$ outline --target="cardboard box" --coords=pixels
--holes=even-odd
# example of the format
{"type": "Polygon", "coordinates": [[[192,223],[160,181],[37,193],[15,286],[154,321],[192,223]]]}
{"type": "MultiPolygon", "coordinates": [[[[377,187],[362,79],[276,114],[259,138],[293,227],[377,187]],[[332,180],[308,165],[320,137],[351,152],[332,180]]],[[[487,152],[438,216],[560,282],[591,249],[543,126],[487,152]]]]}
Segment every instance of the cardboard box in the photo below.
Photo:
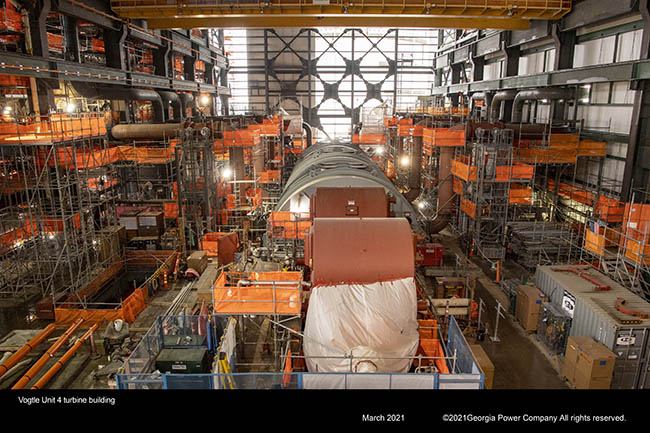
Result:
{"type": "Polygon", "coordinates": [[[477,344],[475,345],[470,345],[470,348],[484,375],[484,388],[491,389],[493,385],[494,371],[494,366],[482,347],[477,344]]]}
{"type": "Polygon", "coordinates": [[[195,251],[188,257],[187,262],[188,268],[191,268],[195,270],[200,274],[205,270],[208,264],[208,257],[206,251],[195,251]]]}
{"type": "Polygon", "coordinates": [[[568,339],[566,352],[563,369],[563,376],[578,389],[609,389],[614,370],[615,358],[615,354],[602,344],[596,341],[592,337],[580,336],[575,336],[568,339]]]}
{"type": "Polygon", "coordinates": [[[520,285],[517,289],[516,317],[522,326],[526,331],[536,331],[539,319],[540,311],[542,304],[548,301],[546,297],[537,287],[529,285],[520,285]]]}

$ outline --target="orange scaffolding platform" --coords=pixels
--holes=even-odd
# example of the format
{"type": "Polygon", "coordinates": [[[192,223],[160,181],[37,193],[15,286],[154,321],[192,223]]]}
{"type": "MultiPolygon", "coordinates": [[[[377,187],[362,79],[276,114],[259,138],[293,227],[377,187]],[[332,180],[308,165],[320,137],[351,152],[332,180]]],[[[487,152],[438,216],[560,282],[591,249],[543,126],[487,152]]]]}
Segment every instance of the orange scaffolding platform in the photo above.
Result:
{"type": "Polygon", "coordinates": [[[213,306],[215,314],[262,314],[299,315],[302,307],[302,272],[259,272],[248,273],[222,272],[215,282],[213,288],[213,306]]]}
{"type": "Polygon", "coordinates": [[[267,221],[267,233],[269,238],[274,239],[299,239],[304,240],[307,236],[310,228],[312,224],[308,213],[300,213],[288,212],[271,212],[270,216],[267,221]]]}

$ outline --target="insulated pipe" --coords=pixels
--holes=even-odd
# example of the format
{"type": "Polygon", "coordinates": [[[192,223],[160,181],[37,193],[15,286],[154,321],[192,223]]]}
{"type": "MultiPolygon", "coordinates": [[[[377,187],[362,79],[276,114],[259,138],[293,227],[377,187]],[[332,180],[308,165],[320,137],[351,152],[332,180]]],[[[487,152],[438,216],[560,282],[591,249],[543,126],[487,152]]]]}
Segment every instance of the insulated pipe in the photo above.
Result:
{"type": "Polygon", "coordinates": [[[78,340],[42,377],[31,389],[40,389],[49,382],[49,381],[63,366],[76,352],[85,341],[85,340],[91,336],[94,331],[99,327],[95,324],[80,338],[78,340]]]}
{"type": "Polygon", "coordinates": [[[312,145],[313,141],[313,131],[310,125],[306,122],[302,122],[302,127],[305,131],[306,133],[305,142],[306,140],[306,145],[307,146],[303,145],[303,148],[307,148],[312,145]]]}
{"type": "Polygon", "coordinates": [[[179,96],[182,110],[182,114],[185,118],[187,112],[187,108],[192,108],[192,115],[194,118],[197,114],[194,95],[190,93],[180,93],[179,96]]]}
{"type": "Polygon", "coordinates": [[[408,184],[409,190],[404,195],[407,200],[412,203],[420,194],[421,187],[422,155],[423,139],[422,135],[412,137],[412,144],[408,180],[408,184]]]}
{"type": "Polygon", "coordinates": [[[82,323],[85,319],[79,318],[76,322],[71,325],[68,329],[27,372],[22,377],[11,389],[23,389],[43,367],[63,345],[82,323]]]}
{"type": "Polygon", "coordinates": [[[162,101],[165,113],[165,118],[174,122],[183,122],[184,116],[183,109],[183,105],[179,96],[176,92],[168,91],[157,90],[156,92],[159,94],[162,101]],[[169,117],[169,105],[172,105],[173,111],[173,117],[171,120],[169,117]]]}
{"type": "Polygon", "coordinates": [[[537,100],[544,99],[553,100],[568,99],[572,98],[573,93],[570,89],[564,88],[545,88],[539,89],[526,90],[518,92],[513,103],[511,121],[513,123],[521,123],[523,108],[524,101],[529,100],[537,100]]]}
{"type": "Polygon", "coordinates": [[[133,88],[116,87],[112,88],[108,87],[100,87],[92,86],[86,83],[76,82],[71,82],[74,89],[82,96],[91,99],[121,100],[130,101],[138,100],[145,101],[151,101],[154,114],[154,123],[164,123],[166,120],[164,116],[164,110],[162,98],[156,91],[143,89],[133,88]]]}
{"type": "Polygon", "coordinates": [[[438,206],[436,216],[428,228],[431,234],[438,233],[448,225],[452,208],[453,189],[453,185],[451,175],[451,168],[454,148],[442,146],[440,149],[438,182],[438,206]]]}
{"type": "Polygon", "coordinates": [[[503,101],[513,100],[517,94],[518,91],[513,89],[514,90],[506,90],[497,92],[493,97],[490,106],[489,121],[492,122],[499,120],[500,112],[501,105],[503,101]]]}
{"type": "Polygon", "coordinates": [[[0,377],[4,375],[7,372],[14,366],[26,355],[34,348],[37,346],[46,338],[56,329],[56,325],[50,323],[49,325],[28,342],[20,349],[4,362],[0,367],[0,377]]]}
{"type": "Polygon", "coordinates": [[[138,139],[143,139],[160,140],[171,137],[176,136],[176,131],[182,128],[182,124],[178,123],[170,123],[166,124],[120,124],[113,126],[110,130],[110,137],[115,140],[138,139]]]}
{"type": "Polygon", "coordinates": [[[483,100],[487,112],[491,105],[492,100],[494,95],[493,92],[477,92],[471,95],[470,106],[470,113],[473,112],[475,100],[483,100]]]}

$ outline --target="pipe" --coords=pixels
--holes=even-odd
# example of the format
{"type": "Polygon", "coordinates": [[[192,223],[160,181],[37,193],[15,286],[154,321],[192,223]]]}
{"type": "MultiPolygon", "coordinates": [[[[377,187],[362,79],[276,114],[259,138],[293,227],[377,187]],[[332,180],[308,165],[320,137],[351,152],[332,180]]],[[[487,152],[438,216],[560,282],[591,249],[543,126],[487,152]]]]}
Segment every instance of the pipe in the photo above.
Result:
{"type": "Polygon", "coordinates": [[[138,139],[162,140],[176,135],[176,131],[182,128],[183,125],[179,123],[168,123],[166,124],[120,124],[113,126],[110,130],[110,137],[115,140],[138,139]]]}
{"type": "Polygon", "coordinates": [[[422,135],[417,136],[413,135],[412,139],[411,158],[409,169],[408,182],[409,190],[404,195],[407,200],[412,203],[419,195],[421,190],[421,185],[422,157],[423,153],[422,149],[423,145],[423,139],[422,135]]]}
{"type": "Polygon", "coordinates": [[[194,95],[190,93],[181,93],[177,96],[179,96],[181,105],[182,115],[187,117],[187,108],[192,108],[192,117],[196,117],[197,113],[196,106],[194,102],[195,100],[194,95]]]}
{"type": "Polygon", "coordinates": [[[499,120],[500,114],[501,105],[503,101],[513,100],[517,94],[517,90],[511,89],[513,90],[506,90],[497,92],[493,97],[490,106],[489,121],[492,122],[499,120]]]}
{"type": "Polygon", "coordinates": [[[43,367],[63,345],[82,323],[85,319],[79,318],[76,322],[72,324],[64,334],[60,336],[57,340],[47,351],[22,377],[11,389],[23,389],[43,367]]]}
{"type": "Polygon", "coordinates": [[[447,226],[450,220],[450,216],[453,205],[452,199],[454,194],[453,189],[453,185],[451,175],[451,168],[454,148],[442,146],[440,149],[438,182],[438,206],[436,216],[428,228],[430,233],[434,234],[439,232],[447,226]]]}
{"type": "Polygon", "coordinates": [[[169,110],[169,105],[172,105],[173,111],[173,116],[172,121],[178,123],[182,123],[184,118],[183,105],[179,96],[176,92],[168,91],[157,90],[156,92],[160,95],[163,105],[165,112],[165,117],[170,121],[169,110]]]}
{"type": "Polygon", "coordinates": [[[0,365],[0,377],[2,376],[18,363],[23,357],[27,355],[30,351],[41,343],[45,339],[56,329],[56,325],[50,324],[40,332],[9,358],[5,362],[0,365]]]}
{"type": "Polygon", "coordinates": [[[138,100],[145,101],[151,101],[154,114],[154,123],[165,123],[163,102],[161,97],[156,91],[136,88],[112,87],[100,87],[92,86],[86,83],[78,82],[70,82],[75,90],[82,96],[91,99],[121,100],[130,101],[138,100]]]}
{"type": "Polygon", "coordinates": [[[511,121],[513,123],[520,123],[522,118],[524,100],[535,100],[546,99],[551,100],[570,99],[573,95],[570,89],[564,88],[544,88],[542,89],[538,89],[526,90],[518,92],[513,103],[511,121]]]}
{"type": "Polygon", "coordinates": [[[88,337],[92,336],[93,332],[98,328],[98,324],[95,324],[61,357],[42,377],[31,389],[41,389],[63,366],[76,352],[88,337]]]}
{"type": "Polygon", "coordinates": [[[305,131],[306,132],[306,136],[305,140],[307,145],[303,145],[303,148],[307,148],[312,145],[313,141],[313,131],[310,125],[306,122],[302,122],[302,127],[305,131]]]}
{"type": "Polygon", "coordinates": [[[474,108],[474,100],[484,100],[484,107],[486,108],[486,112],[488,111],[492,102],[494,96],[494,92],[477,92],[471,95],[470,104],[470,108],[469,112],[472,113],[474,108]]]}

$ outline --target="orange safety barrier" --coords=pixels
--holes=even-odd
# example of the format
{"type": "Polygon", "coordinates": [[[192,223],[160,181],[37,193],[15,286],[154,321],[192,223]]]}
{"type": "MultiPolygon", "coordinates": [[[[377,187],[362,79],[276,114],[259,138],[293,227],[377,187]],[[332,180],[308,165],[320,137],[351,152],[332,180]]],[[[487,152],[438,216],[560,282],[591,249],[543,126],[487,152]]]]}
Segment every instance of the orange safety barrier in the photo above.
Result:
{"type": "Polygon", "coordinates": [[[529,205],[532,204],[532,188],[514,183],[510,185],[509,203],[514,204],[525,204],[529,205]]]}
{"type": "Polygon", "coordinates": [[[516,151],[516,159],[520,162],[525,163],[548,164],[575,164],[577,161],[577,149],[568,147],[566,148],[557,148],[553,149],[549,148],[521,148],[516,151]]]}
{"type": "Polygon", "coordinates": [[[477,181],[477,167],[469,164],[469,158],[464,156],[460,156],[452,161],[451,173],[457,177],[466,181],[477,181]]]}
{"type": "Polygon", "coordinates": [[[81,217],[79,213],[75,213],[72,217],[64,218],[63,217],[45,216],[43,218],[43,222],[45,229],[49,232],[54,232],[56,233],[64,231],[64,224],[66,223],[70,224],[73,228],[81,228],[81,217]]]}
{"type": "Polygon", "coordinates": [[[366,133],[364,134],[354,134],[352,137],[352,142],[355,144],[385,144],[386,138],[384,134],[380,133],[366,133]]]}
{"type": "Polygon", "coordinates": [[[7,31],[22,33],[23,31],[23,26],[21,14],[17,11],[6,8],[2,8],[0,11],[0,30],[7,31]]]}
{"type": "Polygon", "coordinates": [[[263,172],[262,172],[258,178],[257,182],[262,184],[275,183],[280,183],[281,179],[281,174],[280,170],[267,170],[263,172]]]}
{"type": "Polygon", "coordinates": [[[249,129],[239,129],[232,131],[224,131],[224,136],[223,140],[215,140],[215,144],[219,144],[221,146],[252,146],[261,142],[261,135],[259,130],[249,129]]]}
{"type": "Polygon", "coordinates": [[[285,362],[284,373],[288,373],[284,375],[283,376],[283,386],[286,388],[289,384],[291,380],[291,373],[293,372],[292,363],[292,357],[291,359],[292,353],[290,349],[289,349],[287,353],[286,361],[285,362]]]}
{"type": "Polygon", "coordinates": [[[590,140],[583,140],[579,142],[577,153],[578,157],[586,156],[605,157],[606,155],[606,142],[597,142],[590,140]]]}
{"type": "Polygon", "coordinates": [[[113,264],[101,273],[98,277],[94,279],[88,284],[73,294],[58,302],[58,306],[61,308],[75,308],[71,303],[76,302],[80,299],[82,300],[90,298],[102,288],[108,281],[119,273],[124,267],[124,262],[120,260],[113,264]]]}
{"type": "MultiPolygon", "coordinates": [[[[434,364],[440,374],[450,374],[446,361],[444,358],[444,352],[435,331],[430,334],[426,334],[427,337],[423,336],[422,330],[420,330],[420,337],[419,346],[416,355],[425,357],[423,360],[414,359],[413,364],[415,367],[424,366],[434,364]],[[440,359],[426,359],[426,357],[439,358],[440,359]]],[[[435,322],[435,326],[437,326],[437,322],[435,320],[431,320],[431,322],[435,322]]]]}
{"type": "MultiPolygon", "coordinates": [[[[562,196],[587,205],[592,206],[593,204],[593,197],[591,193],[582,189],[577,187],[573,187],[569,185],[564,183],[560,183],[558,187],[558,194],[562,196]]],[[[555,184],[554,180],[550,179],[547,182],[547,189],[550,191],[555,191],[555,184]]]]}
{"type": "Polygon", "coordinates": [[[466,138],[464,129],[436,128],[423,128],[423,142],[425,145],[438,146],[464,146],[466,138]]]}
{"type": "Polygon", "coordinates": [[[48,32],[47,33],[47,37],[48,47],[50,51],[61,53],[63,52],[63,35],[55,34],[48,32]]]}
{"type": "Polygon", "coordinates": [[[626,239],[624,247],[625,251],[625,256],[630,259],[636,263],[641,264],[650,264],[650,245],[646,244],[642,245],[643,240],[626,239]]]}
{"type": "Polygon", "coordinates": [[[31,143],[55,143],[75,139],[98,137],[106,134],[106,126],[105,117],[92,114],[84,114],[72,118],[67,115],[61,114],[55,114],[41,120],[25,123],[0,123],[0,143],[12,144],[31,143]]]}
{"type": "Polygon", "coordinates": [[[249,274],[222,272],[215,282],[213,288],[214,314],[276,314],[299,315],[302,307],[302,272],[254,272],[249,274]]]}
{"type": "Polygon", "coordinates": [[[272,212],[267,222],[267,231],[269,238],[278,239],[306,239],[309,230],[312,224],[307,213],[279,212],[272,212]]]}
{"type": "Polygon", "coordinates": [[[179,207],[177,202],[165,202],[164,205],[164,214],[165,218],[177,218],[180,216],[179,207]]]}
{"type": "Polygon", "coordinates": [[[0,254],[10,250],[16,246],[38,235],[37,222],[31,222],[28,217],[22,226],[11,229],[0,236],[0,254]]]}
{"type": "Polygon", "coordinates": [[[28,87],[30,86],[30,82],[28,77],[8,75],[0,75],[0,85],[5,86],[13,86],[28,87]]]}
{"type": "Polygon", "coordinates": [[[623,202],[603,196],[599,196],[594,208],[594,214],[604,221],[612,223],[618,223],[623,221],[625,209],[625,205],[623,202]]]}
{"type": "Polygon", "coordinates": [[[461,195],[463,194],[463,185],[461,181],[455,177],[453,179],[453,190],[456,194],[461,195]]]}
{"type": "Polygon", "coordinates": [[[462,211],[472,218],[475,218],[476,214],[476,205],[470,201],[466,199],[462,198],[461,201],[461,211],[462,211]]]}

